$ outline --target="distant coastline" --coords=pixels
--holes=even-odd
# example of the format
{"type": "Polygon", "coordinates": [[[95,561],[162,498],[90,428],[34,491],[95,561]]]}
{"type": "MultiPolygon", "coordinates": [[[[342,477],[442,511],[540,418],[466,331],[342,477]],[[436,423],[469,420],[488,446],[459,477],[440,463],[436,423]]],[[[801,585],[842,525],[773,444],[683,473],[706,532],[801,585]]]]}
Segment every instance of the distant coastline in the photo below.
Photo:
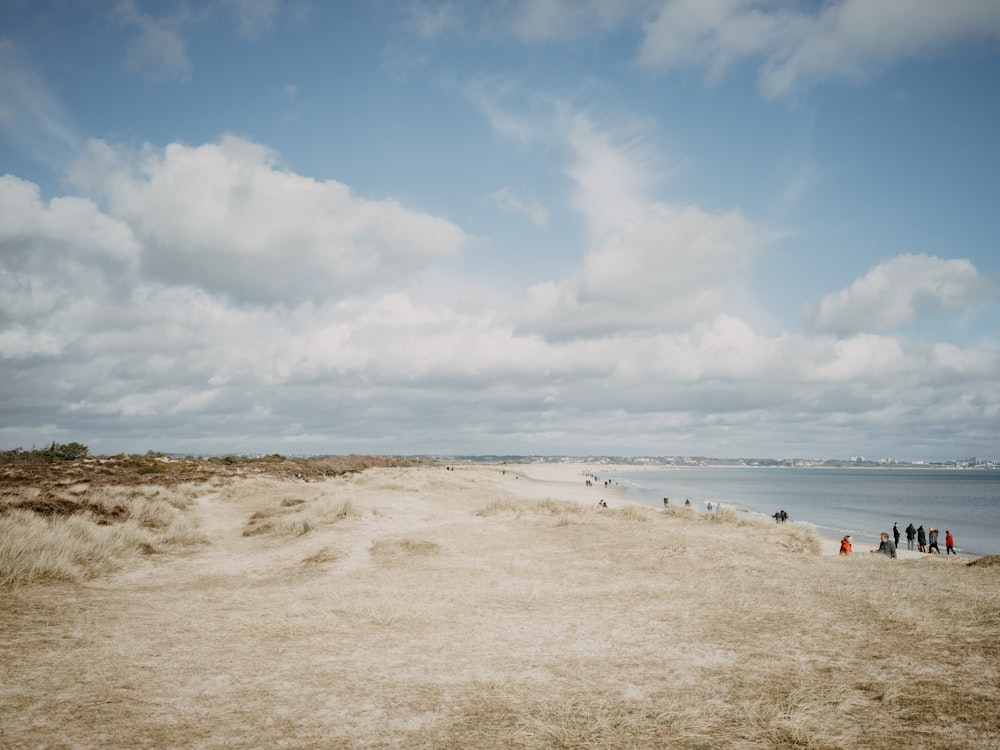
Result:
{"type": "Polygon", "coordinates": [[[898,461],[890,459],[870,460],[862,458],[840,459],[814,459],[792,458],[778,459],[756,458],[723,458],[696,456],[649,456],[637,457],[602,455],[598,456],[509,455],[444,455],[439,458],[480,463],[583,463],[589,465],[608,465],[637,467],[648,466],[657,468],[694,467],[788,468],[843,468],[964,470],[991,469],[1000,469],[1000,459],[987,459],[969,458],[935,461],[898,461]]]}
{"type": "MultiPolygon", "coordinates": [[[[1000,470],[1000,459],[965,458],[930,461],[909,461],[889,459],[872,460],[859,457],[845,459],[769,458],[738,458],[695,456],[629,456],[607,455],[501,454],[386,454],[381,455],[418,461],[459,461],[477,464],[582,464],[594,466],[617,466],[663,468],[702,467],[781,468],[909,469],[922,470],[1000,470]]],[[[295,459],[317,459],[340,458],[341,454],[277,454],[250,453],[237,456],[242,459],[286,458],[295,459]]],[[[237,455],[229,454],[156,452],[158,456],[169,459],[196,458],[206,460],[237,455]]]]}

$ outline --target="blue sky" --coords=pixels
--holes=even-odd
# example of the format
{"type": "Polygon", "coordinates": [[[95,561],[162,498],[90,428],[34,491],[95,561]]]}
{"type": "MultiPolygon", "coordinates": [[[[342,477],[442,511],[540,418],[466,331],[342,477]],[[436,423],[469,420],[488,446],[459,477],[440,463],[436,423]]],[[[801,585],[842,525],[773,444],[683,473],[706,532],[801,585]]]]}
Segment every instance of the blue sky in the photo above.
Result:
{"type": "Polygon", "coordinates": [[[0,448],[78,439],[96,452],[507,453],[935,459],[1000,456],[1000,256],[996,228],[1000,194],[1000,5],[989,0],[835,0],[800,4],[778,0],[511,0],[504,2],[340,2],[253,0],[76,2],[7,0],[0,13],[0,448]]]}

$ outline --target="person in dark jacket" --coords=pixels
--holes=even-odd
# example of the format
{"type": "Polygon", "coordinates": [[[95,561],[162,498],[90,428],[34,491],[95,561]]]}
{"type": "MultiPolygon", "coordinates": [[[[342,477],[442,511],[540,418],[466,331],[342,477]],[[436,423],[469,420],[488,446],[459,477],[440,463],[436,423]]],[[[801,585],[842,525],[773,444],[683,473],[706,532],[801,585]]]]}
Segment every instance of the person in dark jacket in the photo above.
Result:
{"type": "Polygon", "coordinates": [[[917,548],[919,552],[925,552],[926,542],[926,535],[922,525],[917,528],[917,548]]]}
{"type": "Polygon", "coordinates": [[[892,532],[895,545],[898,549],[900,540],[900,531],[898,526],[898,522],[895,522],[893,526],[892,532]]]}
{"type": "Polygon", "coordinates": [[[938,533],[937,529],[932,527],[929,531],[928,544],[928,553],[940,554],[938,543],[938,533]]]}
{"type": "Polygon", "coordinates": [[[895,545],[890,539],[888,533],[883,532],[881,535],[881,540],[879,548],[875,550],[871,552],[880,552],[886,555],[892,559],[897,559],[897,553],[895,545]]]}
{"type": "Polygon", "coordinates": [[[911,523],[907,527],[905,531],[909,550],[914,550],[915,542],[914,542],[916,535],[916,531],[911,521],[911,523]]]}

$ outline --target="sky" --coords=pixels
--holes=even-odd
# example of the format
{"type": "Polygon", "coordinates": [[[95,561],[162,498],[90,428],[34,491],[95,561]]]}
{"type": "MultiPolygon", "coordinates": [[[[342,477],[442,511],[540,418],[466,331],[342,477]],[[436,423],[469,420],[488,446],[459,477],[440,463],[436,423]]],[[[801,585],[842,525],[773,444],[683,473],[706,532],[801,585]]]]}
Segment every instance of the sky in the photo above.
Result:
{"type": "Polygon", "coordinates": [[[505,454],[941,460],[1000,457],[1000,9],[996,0],[497,0],[371,0],[6,0],[0,4],[0,449],[79,441],[96,453],[505,454]]]}

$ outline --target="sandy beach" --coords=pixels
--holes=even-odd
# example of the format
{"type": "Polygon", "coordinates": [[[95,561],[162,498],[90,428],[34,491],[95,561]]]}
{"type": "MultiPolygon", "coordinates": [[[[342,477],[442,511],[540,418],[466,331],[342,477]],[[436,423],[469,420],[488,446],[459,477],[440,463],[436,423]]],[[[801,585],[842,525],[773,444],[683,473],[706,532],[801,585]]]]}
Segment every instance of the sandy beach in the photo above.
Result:
{"type": "MultiPolygon", "coordinates": [[[[562,463],[544,464],[519,465],[511,469],[510,475],[526,481],[507,481],[504,486],[510,491],[521,496],[534,498],[556,496],[576,500],[585,504],[595,504],[601,499],[623,506],[632,504],[638,507],[648,507],[643,503],[629,498],[626,491],[618,484],[606,487],[601,484],[587,487],[585,483],[589,476],[611,475],[616,472],[640,470],[634,465],[588,465],[584,463],[562,463]]],[[[816,533],[820,555],[839,556],[841,539],[816,533]]],[[[898,559],[920,559],[924,554],[906,549],[906,542],[904,536],[897,550],[898,559]]],[[[856,553],[877,551],[879,545],[856,542],[852,545],[856,553]]]]}
{"type": "MultiPolygon", "coordinates": [[[[847,559],[801,524],[763,524],[732,513],[700,514],[683,508],[655,509],[628,498],[620,487],[586,486],[587,474],[610,470],[581,464],[450,465],[372,468],[338,476],[229,470],[206,481],[132,488],[133,517],[89,531],[103,539],[124,537],[134,519],[162,501],[174,508],[170,523],[135,525],[144,546],[122,548],[72,580],[55,574],[5,583],[0,621],[0,747],[415,748],[882,747],[890,736],[937,748],[1000,748],[1000,591],[996,566],[903,552],[896,562],[863,550],[847,559]]],[[[0,514],[0,539],[30,521],[19,509],[0,514]]],[[[79,477],[59,485],[79,499],[97,498],[96,486],[79,477]]],[[[4,500],[31,492],[21,485],[4,500]]],[[[10,571],[11,552],[0,558],[10,571]]]]}

